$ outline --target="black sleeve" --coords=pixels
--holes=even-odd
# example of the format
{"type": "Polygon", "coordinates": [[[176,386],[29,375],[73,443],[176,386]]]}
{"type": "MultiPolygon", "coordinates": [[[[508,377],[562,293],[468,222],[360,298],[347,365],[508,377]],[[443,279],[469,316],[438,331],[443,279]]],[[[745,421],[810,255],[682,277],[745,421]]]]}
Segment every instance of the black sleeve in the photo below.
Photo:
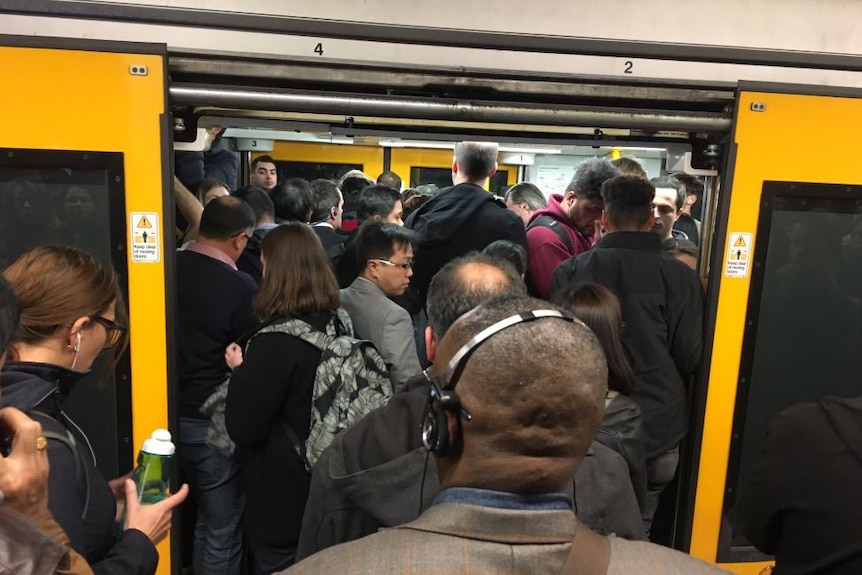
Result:
{"type": "Polygon", "coordinates": [[[267,333],[254,337],[246,351],[243,364],[235,369],[231,375],[228,394],[226,402],[225,420],[228,433],[237,445],[253,445],[265,443],[270,437],[273,427],[282,408],[297,364],[295,360],[299,350],[293,348],[294,338],[280,333],[267,333]]]}
{"type": "Polygon", "coordinates": [[[224,181],[232,192],[237,188],[237,176],[238,170],[236,157],[229,150],[222,150],[218,153],[213,155],[209,158],[205,158],[203,162],[203,168],[205,177],[224,181]]]}
{"type": "MultiPolygon", "coordinates": [[[[76,477],[76,456],[67,445],[55,440],[49,440],[48,453],[50,468],[48,483],[49,487],[49,509],[57,522],[69,536],[72,548],[86,558],[88,545],[85,539],[82,516],[86,499],[86,487],[82,481],[69,480],[76,477]]],[[[128,530],[117,540],[106,556],[99,561],[90,564],[95,575],[154,575],[158,564],[158,554],[152,542],[142,533],[136,530],[128,530]]],[[[98,479],[91,476],[91,481],[98,479]]]]}
{"type": "Polygon", "coordinates": [[[180,181],[192,194],[196,194],[197,188],[204,179],[205,175],[204,157],[202,152],[175,152],[175,172],[176,176],[180,181]]]}
{"type": "Polygon", "coordinates": [[[804,482],[798,475],[799,440],[806,432],[791,413],[784,412],[773,419],[759,455],[750,466],[747,480],[741,488],[735,511],[736,526],[754,546],[764,553],[773,554],[782,531],[782,514],[784,507],[793,504],[797,486],[804,490],[804,482]]]}
{"type": "Polygon", "coordinates": [[[573,274],[574,263],[571,258],[570,258],[557,266],[552,275],[552,297],[559,291],[567,286],[571,282],[573,274]]]}
{"type": "Polygon", "coordinates": [[[699,366],[702,349],[704,309],[705,303],[701,284],[696,274],[685,268],[678,302],[669,305],[669,331],[670,352],[679,373],[685,378],[691,375],[699,366]]]}
{"type": "Polygon", "coordinates": [[[253,309],[256,285],[251,276],[242,272],[238,272],[243,274],[242,281],[242,288],[241,293],[234,302],[235,308],[231,321],[234,341],[236,341],[242,336],[247,334],[254,329],[259,323],[255,317],[253,309]]]}
{"type": "Polygon", "coordinates": [[[516,218],[508,227],[506,235],[507,239],[527,249],[528,249],[526,235],[526,229],[521,218],[516,218]]]}

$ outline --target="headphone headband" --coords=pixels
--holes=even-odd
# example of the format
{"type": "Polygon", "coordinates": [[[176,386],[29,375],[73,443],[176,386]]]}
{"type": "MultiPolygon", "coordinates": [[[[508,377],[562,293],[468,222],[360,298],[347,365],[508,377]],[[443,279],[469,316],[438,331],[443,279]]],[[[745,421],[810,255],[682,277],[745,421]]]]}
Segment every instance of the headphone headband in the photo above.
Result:
{"type": "Polygon", "coordinates": [[[506,318],[493,324],[481,331],[463,345],[455,354],[445,368],[439,379],[443,389],[454,389],[461,374],[465,368],[467,360],[484,341],[503,330],[520,323],[533,321],[545,318],[555,318],[582,324],[580,320],[556,310],[548,309],[540,309],[520,313],[506,318]]]}

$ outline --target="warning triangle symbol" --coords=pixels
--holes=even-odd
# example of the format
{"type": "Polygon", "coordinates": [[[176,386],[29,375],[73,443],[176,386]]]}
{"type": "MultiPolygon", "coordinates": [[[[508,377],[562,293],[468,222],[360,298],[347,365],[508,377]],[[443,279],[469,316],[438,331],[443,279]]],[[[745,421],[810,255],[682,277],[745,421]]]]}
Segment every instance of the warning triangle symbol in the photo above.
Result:
{"type": "MultiPolygon", "coordinates": [[[[747,247],[744,239],[743,236],[738,236],[736,240],[733,244],[733,247],[747,247]]],[[[140,226],[138,227],[142,227],[144,226],[140,226]]]]}
{"type": "Polygon", "coordinates": [[[142,216],[138,223],[136,227],[140,229],[150,229],[153,227],[152,225],[146,216],[142,216]]]}

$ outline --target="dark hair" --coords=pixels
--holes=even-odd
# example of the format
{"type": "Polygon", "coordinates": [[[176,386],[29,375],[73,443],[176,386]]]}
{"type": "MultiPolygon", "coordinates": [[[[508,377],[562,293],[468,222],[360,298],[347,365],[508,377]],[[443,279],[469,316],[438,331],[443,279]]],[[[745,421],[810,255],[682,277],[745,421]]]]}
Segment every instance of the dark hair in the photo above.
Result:
{"type": "Polygon", "coordinates": [[[235,191],[232,195],[246,202],[252,209],[255,215],[256,225],[268,219],[274,220],[275,216],[274,205],[272,200],[267,192],[255,185],[247,185],[235,191]]]}
{"type": "Polygon", "coordinates": [[[275,166],[275,161],[271,156],[267,155],[257,156],[252,162],[251,167],[252,172],[255,171],[260,163],[271,163],[275,166]]]}
{"type": "Polygon", "coordinates": [[[696,177],[685,173],[672,174],[672,176],[684,186],[688,195],[695,195],[698,199],[698,201],[702,200],[705,187],[703,181],[696,177]]]}
{"type": "Polygon", "coordinates": [[[620,171],[608,160],[603,158],[594,157],[584,161],[577,166],[573,178],[567,187],[566,191],[574,191],[579,199],[595,199],[602,198],[602,186],[604,182],[620,175],[620,171]]]}
{"type": "Polygon", "coordinates": [[[310,185],[306,180],[299,178],[291,178],[277,184],[273,189],[270,194],[274,204],[275,215],[278,220],[283,222],[292,221],[307,222],[313,207],[312,191],[310,185]]]}
{"type": "Polygon", "coordinates": [[[18,299],[8,281],[2,276],[0,276],[0,358],[4,355],[9,344],[15,335],[19,324],[19,310],[18,299]]]}
{"type": "Polygon", "coordinates": [[[570,284],[555,294],[553,300],[556,305],[568,309],[591,329],[598,339],[604,351],[608,366],[608,388],[628,396],[634,392],[634,376],[622,346],[622,334],[623,324],[621,307],[619,300],[613,292],[604,286],[596,284],[570,284]]]}
{"type": "Polygon", "coordinates": [[[663,177],[654,178],[650,180],[654,187],[657,188],[674,189],[676,192],[675,204],[678,212],[683,207],[687,193],[685,187],[674,176],[661,176],[663,177]]]}
{"type": "Polygon", "coordinates": [[[640,229],[648,222],[652,211],[652,203],[656,190],[650,182],[637,176],[619,176],[606,181],[602,186],[602,197],[604,201],[604,209],[611,224],[618,228],[640,229]]]}
{"type": "Polygon", "coordinates": [[[262,242],[261,255],[265,263],[265,270],[255,304],[255,312],[263,320],[276,316],[286,316],[307,315],[336,310],[340,304],[338,285],[328,259],[317,235],[310,226],[297,222],[287,222],[269,231],[262,242]]]}
{"type": "Polygon", "coordinates": [[[523,276],[527,272],[528,255],[526,249],[521,245],[508,240],[496,240],[487,246],[483,251],[485,254],[505,260],[512,264],[518,274],[523,276]]]}
{"type": "Polygon", "coordinates": [[[403,212],[402,217],[406,219],[408,215],[419,209],[423,205],[434,197],[433,195],[423,194],[415,194],[402,201],[403,212]]]}
{"type": "Polygon", "coordinates": [[[333,181],[324,179],[316,179],[310,183],[312,194],[312,207],[311,222],[318,222],[325,221],[331,218],[331,212],[332,208],[338,208],[341,198],[341,194],[337,186],[333,181]]]}
{"type": "Polygon", "coordinates": [[[228,240],[237,234],[254,228],[256,224],[255,215],[251,207],[241,199],[231,196],[217,198],[208,203],[204,209],[201,218],[199,230],[200,237],[218,240],[228,240]]]}
{"type": "Polygon", "coordinates": [[[507,295],[526,295],[526,287],[514,268],[508,261],[478,252],[471,252],[444,265],[433,277],[429,285],[426,306],[428,321],[437,341],[441,340],[451,326],[459,317],[493,297],[507,295]],[[488,268],[497,269],[500,273],[489,273],[488,268]]]}
{"type": "Polygon", "coordinates": [[[203,204],[206,193],[210,190],[217,187],[224,187],[230,195],[230,189],[226,183],[223,180],[214,178],[206,178],[197,186],[196,193],[197,199],[203,204]]]}
{"type": "Polygon", "coordinates": [[[662,250],[665,252],[675,256],[679,254],[686,255],[693,257],[696,259],[699,257],[699,249],[697,245],[690,240],[682,239],[670,238],[662,242],[662,250]]]}
{"type": "Polygon", "coordinates": [[[352,170],[339,179],[338,186],[343,195],[344,202],[344,211],[354,212],[357,211],[357,203],[359,194],[368,187],[374,185],[374,182],[366,175],[362,172],[358,170],[352,170]]]}
{"type": "Polygon", "coordinates": [[[396,191],[400,191],[403,183],[402,178],[392,171],[387,171],[380,174],[377,179],[376,183],[388,186],[396,190],[396,191]]]}
{"type": "MultiPolygon", "coordinates": [[[[39,246],[26,251],[2,273],[17,296],[20,313],[20,321],[12,343],[21,342],[31,344],[53,337],[60,328],[71,326],[78,318],[101,315],[114,303],[116,323],[127,325],[128,318],[115,270],[109,265],[105,265],[87,252],[67,246],[39,246]]],[[[114,345],[115,355],[125,347],[126,338],[114,345]]],[[[13,351],[7,348],[7,357],[15,358],[13,351]]]]}
{"type": "Polygon", "coordinates": [[[505,193],[504,199],[515,204],[525,203],[529,206],[531,210],[538,210],[547,206],[547,199],[538,187],[533,184],[526,182],[520,182],[509,188],[505,193]]]}
{"type": "Polygon", "coordinates": [[[648,180],[648,174],[639,162],[633,158],[625,157],[620,157],[610,161],[611,164],[618,169],[621,175],[637,176],[648,180]]]}
{"type": "Polygon", "coordinates": [[[395,190],[384,185],[376,184],[367,187],[360,192],[356,204],[357,218],[361,223],[375,216],[386,219],[401,199],[401,194],[395,190]]]}
{"type": "Polygon", "coordinates": [[[415,236],[412,231],[401,226],[394,224],[371,220],[362,224],[356,238],[356,244],[357,262],[360,269],[364,269],[368,261],[374,259],[389,259],[398,248],[405,248],[409,246],[415,250],[416,246],[415,236]]]}
{"type": "Polygon", "coordinates": [[[491,174],[495,167],[499,148],[497,143],[483,142],[460,142],[455,145],[454,150],[455,160],[458,165],[459,169],[469,180],[474,181],[480,180],[486,178],[491,174]]]}

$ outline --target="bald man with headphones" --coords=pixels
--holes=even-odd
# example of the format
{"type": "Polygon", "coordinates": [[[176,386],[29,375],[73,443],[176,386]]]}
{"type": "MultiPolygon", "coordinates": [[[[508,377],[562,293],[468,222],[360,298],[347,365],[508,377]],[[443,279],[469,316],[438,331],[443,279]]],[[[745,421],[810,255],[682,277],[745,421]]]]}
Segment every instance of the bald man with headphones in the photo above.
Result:
{"type": "Polygon", "coordinates": [[[545,302],[519,295],[491,300],[457,320],[439,344],[423,424],[423,443],[436,462],[441,489],[432,506],[413,522],[325,550],[288,569],[287,574],[324,573],[368,574],[493,573],[662,574],[710,575],[726,572],[681,553],[647,543],[598,536],[577,521],[568,492],[576,469],[585,456],[603,414],[607,380],[606,362],[599,342],[584,324],[545,302]]]}

